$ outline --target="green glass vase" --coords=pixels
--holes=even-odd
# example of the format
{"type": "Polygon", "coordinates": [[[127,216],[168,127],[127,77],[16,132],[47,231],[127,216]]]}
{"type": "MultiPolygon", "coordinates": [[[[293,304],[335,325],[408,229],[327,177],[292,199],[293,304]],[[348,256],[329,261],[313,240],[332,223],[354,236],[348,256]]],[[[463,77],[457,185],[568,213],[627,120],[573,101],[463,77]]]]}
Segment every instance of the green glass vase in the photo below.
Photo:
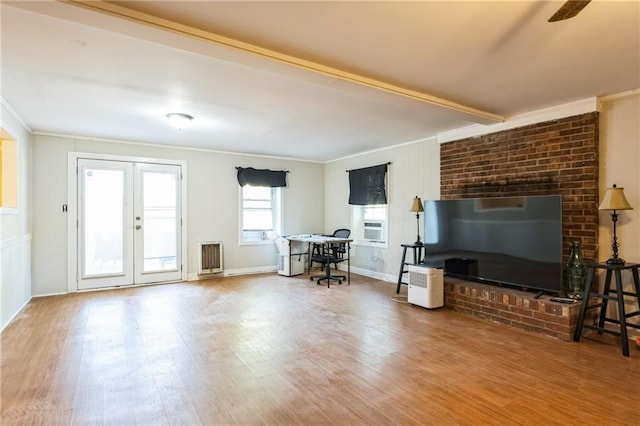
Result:
{"type": "Polygon", "coordinates": [[[564,289],[565,296],[574,299],[582,299],[586,276],[586,269],[582,253],[580,242],[575,241],[571,245],[571,249],[568,261],[565,266],[564,289]]]}

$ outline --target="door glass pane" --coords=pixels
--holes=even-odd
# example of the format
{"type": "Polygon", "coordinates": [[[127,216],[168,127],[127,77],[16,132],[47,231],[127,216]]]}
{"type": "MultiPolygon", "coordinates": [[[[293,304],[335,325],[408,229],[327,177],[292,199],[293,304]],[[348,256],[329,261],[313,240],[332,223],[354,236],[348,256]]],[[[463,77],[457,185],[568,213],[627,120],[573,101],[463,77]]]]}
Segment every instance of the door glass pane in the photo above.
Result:
{"type": "Polygon", "coordinates": [[[123,273],[124,241],[124,170],[107,170],[84,168],[84,183],[84,276],[101,275],[123,273]]]}
{"type": "Polygon", "coordinates": [[[144,262],[144,272],[171,270],[177,270],[177,222],[176,218],[177,208],[177,175],[172,173],[143,172],[143,198],[144,262]]]}

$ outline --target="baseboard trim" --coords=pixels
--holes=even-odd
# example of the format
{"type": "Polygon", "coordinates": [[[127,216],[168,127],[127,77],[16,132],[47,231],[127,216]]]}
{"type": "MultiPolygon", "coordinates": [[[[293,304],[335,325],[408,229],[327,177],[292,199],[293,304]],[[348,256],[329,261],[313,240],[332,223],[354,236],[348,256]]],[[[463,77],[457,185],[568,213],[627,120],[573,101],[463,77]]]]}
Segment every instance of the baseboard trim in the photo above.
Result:
{"type": "Polygon", "coordinates": [[[213,278],[222,277],[245,275],[252,275],[257,274],[277,272],[278,268],[277,265],[271,265],[267,266],[248,268],[228,269],[216,274],[203,275],[199,275],[196,273],[189,273],[187,276],[187,281],[196,281],[213,278]]]}
{"type": "MultiPolygon", "coordinates": [[[[356,267],[351,267],[351,272],[360,275],[386,282],[393,283],[397,282],[397,276],[386,274],[365,269],[356,267]]],[[[346,272],[348,268],[342,264],[339,265],[339,270],[346,272]]]]}
{"type": "Polygon", "coordinates": [[[33,296],[27,300],[17,311],[8,321],[7,323],[0,328],[0,334],[6,329],[24,309],[29,303],[32,300],[33,296]]]}
{"type": "Polygon", "coordinates": [[[70,294],[73,294],[70,292],[59,292],[55,293],[39,294],[37,294],[32,296],[32,298],[37,298],[55,296],[70,294]]]}

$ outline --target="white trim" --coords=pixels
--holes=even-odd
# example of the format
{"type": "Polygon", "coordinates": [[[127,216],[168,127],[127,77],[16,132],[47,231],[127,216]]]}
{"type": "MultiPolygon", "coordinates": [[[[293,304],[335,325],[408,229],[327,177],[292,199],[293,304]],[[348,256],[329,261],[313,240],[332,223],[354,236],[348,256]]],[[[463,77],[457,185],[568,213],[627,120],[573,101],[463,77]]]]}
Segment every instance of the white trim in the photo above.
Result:
{"type": "Polygon", "coordinates": [[[224,276],[248,275],[266,273],[277,273],[278,269],[278,265],[268,265],[266,266],[252,267],[248,268],[228,269],[224,271],[224,276]]]}
{"type": "MultiPolygon", "coordinates": [[[[11,115],[27,132],[32,133],[31,129],[27,124],[4,99],[1,95],[0,98],[0,103],[11,115]]],[[[5,123],[0,123],[0,126],[6,128],[6,127],[5,123]]]]}
{"type": "Polygon", "coordinates": [[[19,236],[11,237],[0,240],[0,250],[4,250],[8,248],[26,243],[30,242],[32,239],[32,234],[25,234],[19,236]]]}
{"type": "MultiPolygon", "coordinates": [[[[104,287],[92,289],[83,289],[76,291],[79,293],[85,293],[101,291],[106,290],[113,290],[125,288],[145,287],[152,286],[168,284],[176,284],[184,282],[186,280],[176,281],[171,280],[169,281],[150,283],[146,283],[136,284],[124,287],[117,286],[113,287],[104,287]]],[[[69,294],[66,292],[58,292],[54,293],[50,293],[34,295],[33,294],[32,298],[38,298],[56,296],[65,295],[69,294]]]]}
{"type": "MultiPolygon", "coordinates": [[[[397,275],[391,275],[373,271],[366,269],[351,266],[350,271],[352,273],[387,282],[393,283],[397,283],[397,275]]],[[[346,271],[346,266],[341,265],[340,263],[339,268],[342,271],[346,271]]]]}
{"type": "Polygon", "coordinates": [[[30,302],[33,297],[32,295],[15,313],[11,318],[9,318],[6,324],[0,328],[0,333],[2,333],[12,322],[24,309],[30,302]]]}
{"type": "Polygon", "coordinates": [[[57,137],[90,141],[99,142],[150,147],[156,149],[160,148],[175,149],[190,151],[201,152],[249,157],[265,159],[272,159],[292,161],[308,163],[324,164],[323,161],[310,160],[291,157],[273,156],[227,151],[203,148],[191,147],[186,146],[144,142],[119,140],[106,138],[90,137],[65,134],[46,132],[34,132],[31,134],[39,136],[57,137]]]}
{"type": "Polygon", "coordinates": [[[171,165],[180,166],[182,174],[181,185],[182,199],[181,203],[182,211],[182,249],[181,280],[185,281],[187,277],[187,236],[188,232],[187,223],[187,161],[142,157],[125,156],[94,153],[68,152],[67,181],[68,185],[67,194],[67,212],[68,216],[67,227],[67,289],[69,293],[78,292],[77,263],[77,220],[77,159],[87,159],[130,162],[171,165]]]}
{"type": "Polygon", "coordinates": [[[47,297],[54,296],[66,295],[69,293],[65,292],[57,292],[55,293],[50,293],[42,294],[32,295],[32,299],[37,298],[47,297]]]}
{"type": "Polygon", "coordinates": [[[628,97],[637,96],[635,95],[640,95],[640,88],[632,90],[631,90],[610,95],[602,96],[597,99],[601,102],[609,102],[614,101],[628,97]]]}
{"type": "Polygon", "coordinates": [[[388,241],[382,242],[378,242],[370,240],[355,240],[350,244],[353,246],[367,247],[388,249],[389,247],[388,241]]]}
{"type": "Polygon", "coordinates": [[[188,175],[187,161],[179,161],[181,168],[181,221],[182,228],[181,233],[182,245],[181,252],[182,250],[181,259],[181,280],[184,281],[187,279],[187,274],[188,264],[187,260],[188,240],[188,229],[187,225],[188,219],[187,213],[188,199],[187,181],[188,175]]]}
{"type": "Polygon", "coordinates": [[[77,219],[78,221],[77,210],[77,167],[78,153],[68,152],[67,180],[67,271],[67,290],[69,293],[78,291],[78,278],[77,273],[78,267],[77,236],[78,232],[77,219]]]}
{"type": "Polygon", "coordinates": [[[437,141],[441,144],[462,139],[494,133],[528,125],[597,111],[598,109],[598,98],[592,97],[572,102],[547,108],[507,117],[505,122],[489,125],[474,125],[440,133],[437,136],[437,141]]]}
{"type": "MultiPolygon", "coordinates": [[[[274,244],[272,240],[250,240],[246,241],[239,241],[238,245],[241,246],[254,246],[269,245],[274,244]]],[[[242,231],[240,231],[240,235],[239,238],[242,238],[242,231]]]]}
{"type": "Polygon", "coordinates": [[[233,276],[246,275],[250,275],[266,273],[275,273],[279,270],[277,265],[268,265],[270,266],[254,267],[248,268],[230,269],[224,270],[222,273],[206,275],[199,275],[196,273],[190,273],[187,277],[187,281],[195,281],[212,279],[233,276]]]}
{"type": "Polygon", "coordinates": [[[404,142],[391,146],[379,148],[339,158],[325,161],[324,164],[331,164],[329,163],[345,160],[370,154],[389,150],[398,148],[403,146],[416,144],[424,142],[433,141],[437,140],[437,136],[429,136],[431,137],[421,138],[421,139],[404,142]]]}
{"type": "MultiPolygon", "coordinates": [[[[131,285],[124,287],[120,286],[102,287],[97,288],[85,289],[78,290],[78,293],[82,293],[97,292],[105,290],[115,290],[125,288],[132,288],[152,286],[170,284],[179,284],[186,281],[184,280],[170,280],[166,281],[147,283],[139,283],[131,285]]],[[[56,295],[55,293],[50,295],[56,295]]]]}

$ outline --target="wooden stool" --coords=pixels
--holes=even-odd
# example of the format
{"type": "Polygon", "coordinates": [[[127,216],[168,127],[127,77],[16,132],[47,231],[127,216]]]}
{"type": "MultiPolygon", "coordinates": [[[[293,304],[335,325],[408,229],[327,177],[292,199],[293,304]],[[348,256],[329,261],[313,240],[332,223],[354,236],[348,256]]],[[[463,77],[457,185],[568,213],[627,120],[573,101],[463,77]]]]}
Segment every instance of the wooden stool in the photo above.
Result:
{"type": "Polygon", "coordinates": [[[628,263],[624,264],[587,264],[588,273],[577,325],[573,340],[579,342],[583,328],[598,330],[598,334],[607,333],[621,337],[622,354],[629,357],[629,349],[627,331],[627,327],[640,328],[640,324],[627,323],[628,318],[640,315],[640,297],[639,270],[640,264],[628,263]],[[593,279],[596,269],[606,269],[606,278],[603,293],[590,294],[593,279]],[[621,270],[631,270],[635,292],[624,292],[621,270]],[[583,325],[586,310],[600,308],[597,325],[583,325]],[[606,317],[608,303],[610,299],[616,300],[618,309],[618,319],[606,317]],[[632,297],[638,305],[638,310],[629,313],[625,313],[624,295],[632,297]],[[619,324],[619,330],[608,329],[604,327],[605,322],[619,324]],[[615,273],[615,288],[611,289],[611,275],[615,273]],[[602,300],[589,306],[589,300],[594,298],[602,300]],[[616,293],[612,297],[610,293],[616,293]]]}

